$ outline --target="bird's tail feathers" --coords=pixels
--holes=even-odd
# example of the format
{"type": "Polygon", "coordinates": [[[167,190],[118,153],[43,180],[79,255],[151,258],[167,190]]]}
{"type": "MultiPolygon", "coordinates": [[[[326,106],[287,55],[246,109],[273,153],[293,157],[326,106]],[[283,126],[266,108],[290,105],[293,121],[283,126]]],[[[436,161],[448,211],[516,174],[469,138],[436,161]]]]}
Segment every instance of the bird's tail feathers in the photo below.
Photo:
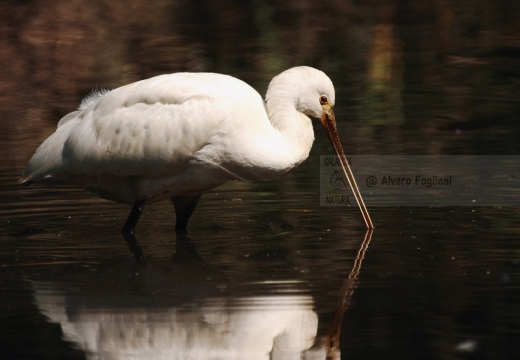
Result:
{"type": "Polygon", "coordinates": [[[34,183],[34,181],[31,181],[32,177],[31,175],[22,177],[18,181],[19,184],[26,186],[28,186],[34,183]]]}
{"type": "Polygon", "coordinates": [[[70,133],[67,125],[66,127],[59,129],[40,145],[28,163],[20,180],[19,183],[23,185],[29,185],[29,184],[42,181],[50,177],[58,176],[63,170],[63,150],[65,142],[70,133]]]}

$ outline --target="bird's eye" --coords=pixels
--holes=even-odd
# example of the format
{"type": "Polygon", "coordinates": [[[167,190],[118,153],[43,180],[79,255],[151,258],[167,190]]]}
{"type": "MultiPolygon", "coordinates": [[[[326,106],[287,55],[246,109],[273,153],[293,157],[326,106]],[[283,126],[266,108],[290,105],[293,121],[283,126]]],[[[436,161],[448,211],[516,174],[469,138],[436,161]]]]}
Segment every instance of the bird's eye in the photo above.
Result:
{"type": "Polygon", "coordinates": [[[320,102],[323,106],[324,105],[328,103],[328,99],[326,95],[321,95],[320,98],[320,102]]]}

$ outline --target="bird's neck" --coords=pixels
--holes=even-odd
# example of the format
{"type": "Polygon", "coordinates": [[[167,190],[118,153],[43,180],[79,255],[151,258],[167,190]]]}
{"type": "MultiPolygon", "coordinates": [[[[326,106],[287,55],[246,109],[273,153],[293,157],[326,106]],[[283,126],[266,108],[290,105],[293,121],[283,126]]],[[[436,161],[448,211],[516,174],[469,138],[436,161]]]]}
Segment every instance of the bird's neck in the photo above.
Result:
{"type": "Polygon", "coordinates": [[[314,139],[314,133],[311,119],[302,113],[296,110],[295,106],[291,103],[283,100],[282,96],[276,98],[268,98],[266,104],[266,110],[272,125],[275,130],[280,133],[286,148],[285,154],[290,157],[296,166],[307,158],[311,149],[314,139]]]}

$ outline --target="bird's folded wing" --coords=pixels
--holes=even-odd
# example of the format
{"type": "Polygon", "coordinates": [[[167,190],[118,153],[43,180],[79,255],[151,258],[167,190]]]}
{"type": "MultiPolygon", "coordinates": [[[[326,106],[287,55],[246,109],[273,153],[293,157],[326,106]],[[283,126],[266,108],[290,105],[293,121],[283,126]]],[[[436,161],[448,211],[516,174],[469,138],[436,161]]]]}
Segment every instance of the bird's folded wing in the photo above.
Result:
{"type": "Polygon", "coordinates": [[[209,144],[218,131],[219,126],[226,117],[226,112],[214,106],[213,98],[193,98],[181,104],[168,104],[158,103],[152,104],[138,103],[128,107],[118,109],[89,121],[78,123],[63,145],[63,165],[67,172],[109,176],[133,176],[160,177],[174,174],[182,170],[188,162],[194,160],[195,154],[209,144]]]}
{"type": "Polygon", "coordinates": [[[126,177],[130,176],[159,177],[173,175],[181,171],[192,161],[197,161],[196,154],[209,144],[229,117],[230,104],[219,93],[219,89],[206,81],[198,81],[184,82],[177,80],[171,84],[158,81],[158,77],[119,88],[103,95],[81,111],[75,111],[75,117],[68,116],[55,133],[48,138],[38,149],[27,167],[21,182],[36,181],[48,176],[65,176],[86,174],[90,176],[126,177]]]}

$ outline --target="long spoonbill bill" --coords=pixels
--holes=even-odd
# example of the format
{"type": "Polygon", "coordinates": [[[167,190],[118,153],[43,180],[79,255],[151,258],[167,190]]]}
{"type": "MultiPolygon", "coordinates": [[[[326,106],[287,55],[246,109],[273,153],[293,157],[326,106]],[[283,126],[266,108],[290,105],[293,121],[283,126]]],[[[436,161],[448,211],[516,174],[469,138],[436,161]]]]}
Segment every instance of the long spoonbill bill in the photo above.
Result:
{"type": "Polygon", "coordinates": [[[185,233],[188,221],[202,193],[231,180],[273,179],[284,175],[307,158],[314,140],[313,126],[309,116],[320,120],[341,163],[346,178],[353,192],[367,228],[374,228],[342,148],[337,132],[334,112],[335,90],[329,77],[317,69],[302,66],[288,69],[272,79],[268,88],[265,101],[251,86],[234,77],[213,73],[178,73],[157,76],[108,91],[97,92],[84,99],[78,109],[62,118],[58,123],[56,131],[39,146],[23,173],[20,184],[29,184],[49,178],[63,178],[76,182],[87,190],[107,199],[134,205],[122,230],[123,234],[132,234],[145,205],[168,198],[172,200],[176,214],[176,231],[185,233]]]}

